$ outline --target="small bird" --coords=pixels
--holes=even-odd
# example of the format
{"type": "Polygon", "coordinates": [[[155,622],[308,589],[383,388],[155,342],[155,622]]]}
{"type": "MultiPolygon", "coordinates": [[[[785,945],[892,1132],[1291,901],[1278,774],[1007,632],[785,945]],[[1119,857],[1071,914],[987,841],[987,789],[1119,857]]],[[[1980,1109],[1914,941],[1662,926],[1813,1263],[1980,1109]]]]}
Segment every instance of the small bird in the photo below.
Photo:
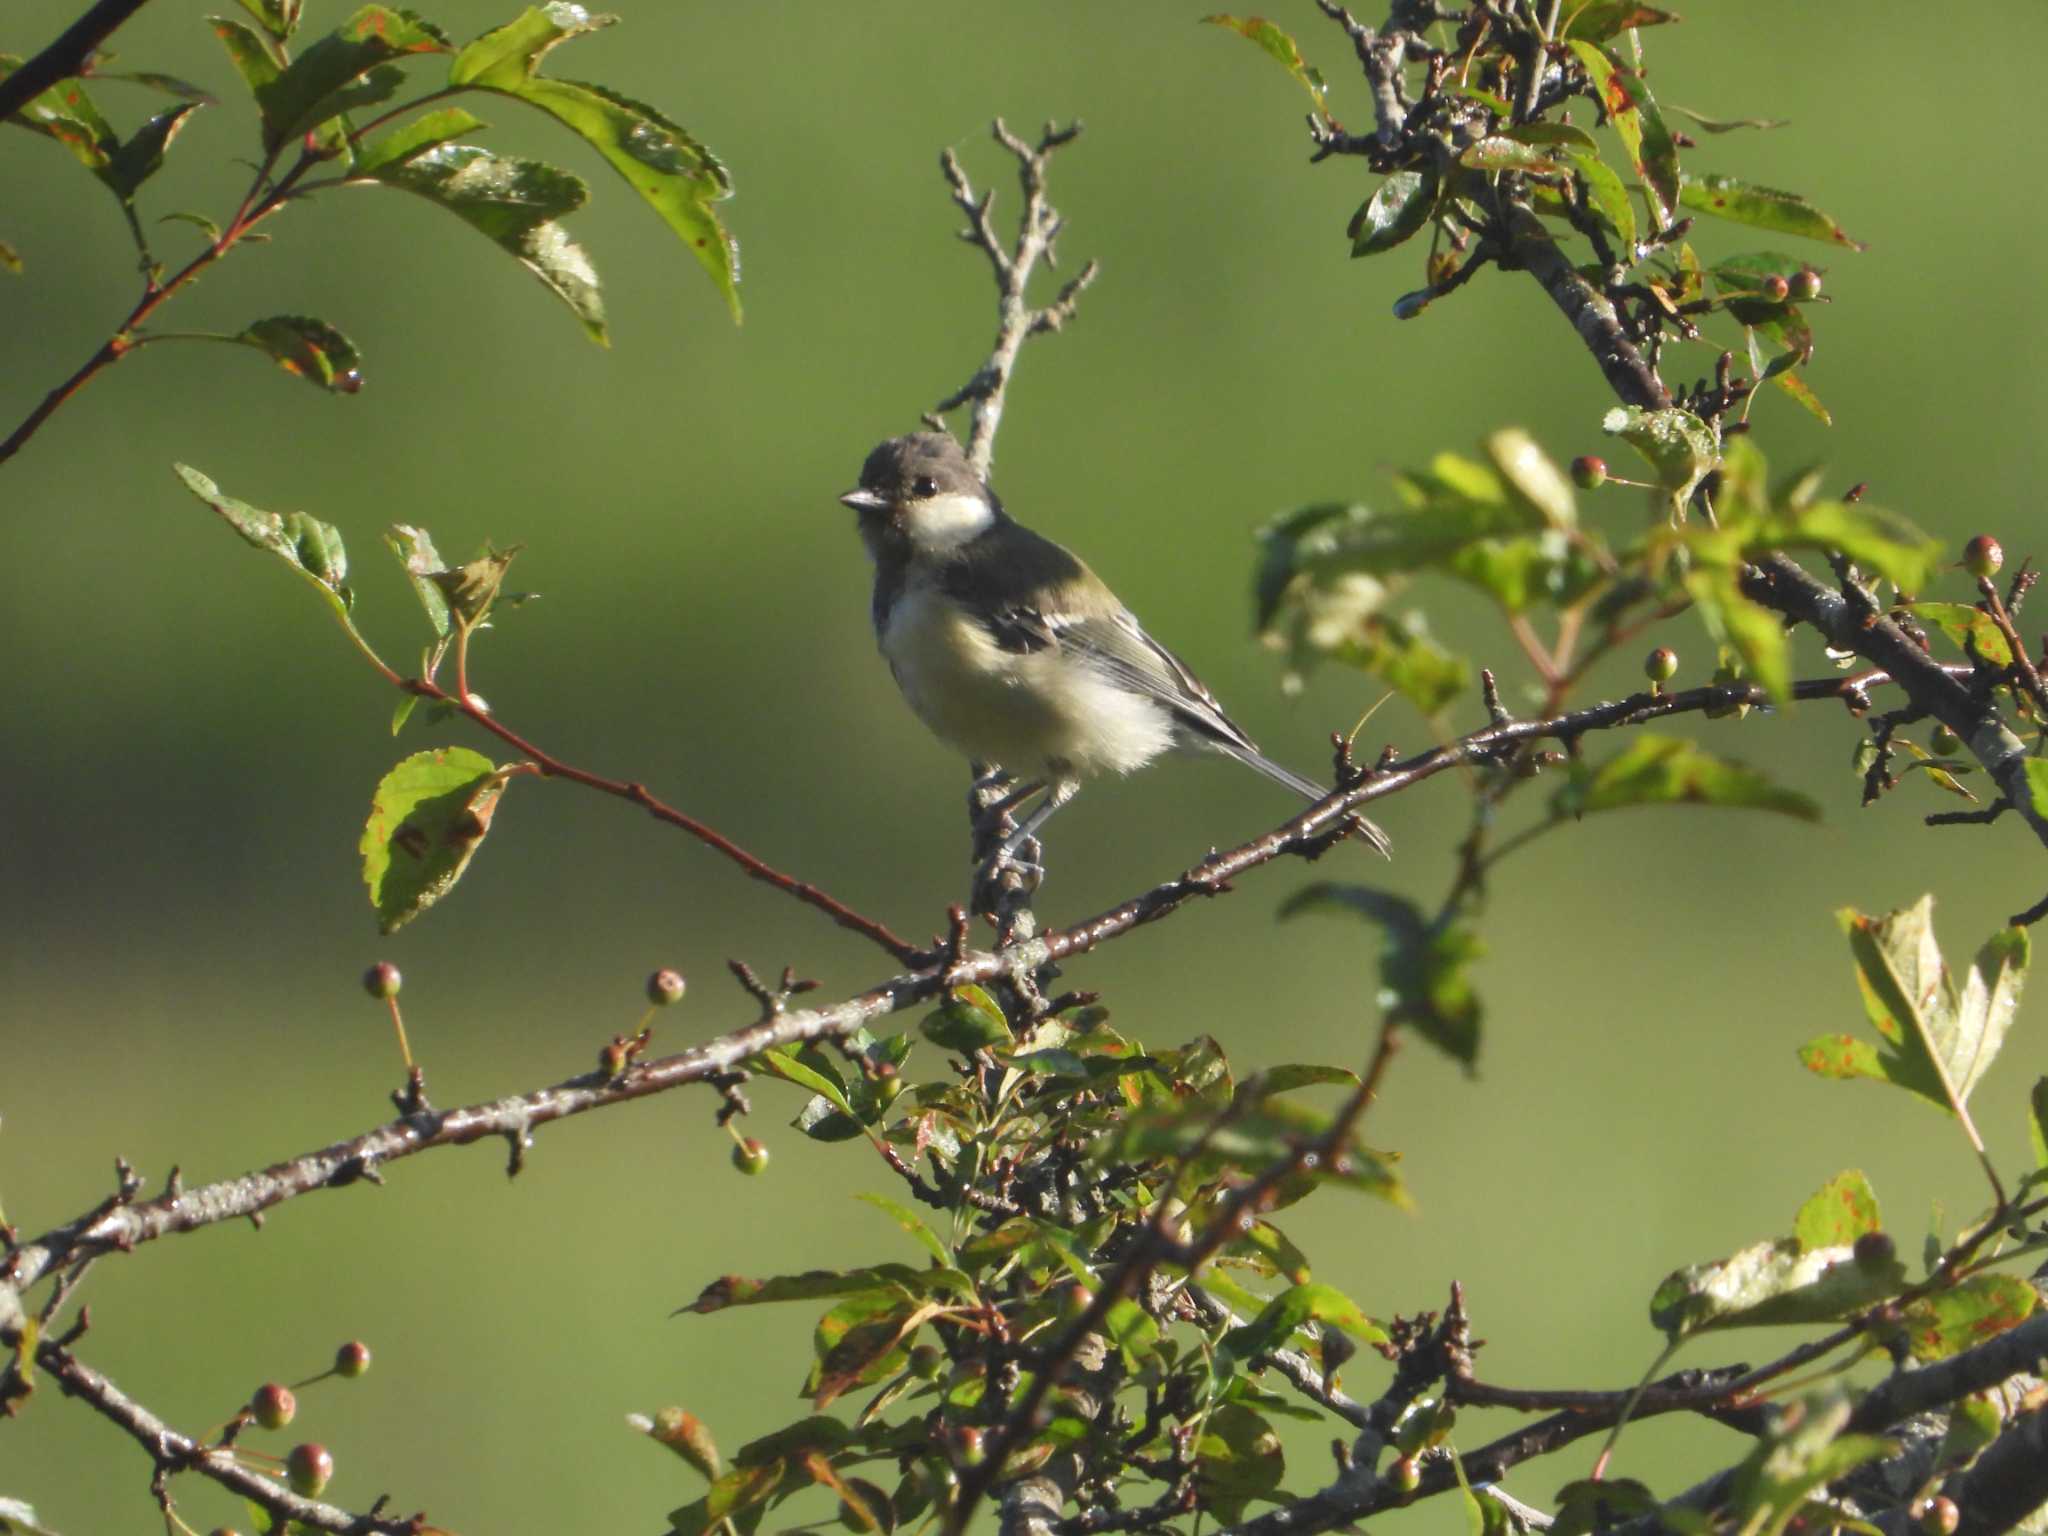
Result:
{"type": "MultiPolygon", "coordinates": [[[[971,758],[1042,776],[1024,785],[1012,803],[1044,789],[1046,796],[1005,842],[998,857],[1008,857],[1093,775],[1132,772],[1171,748],[1207,748],[1230,756],[1312,801],[1330,791],[1266,758],[1183,662],[1150,636],[1106,584],[1075,556],[1012,519],[951,435],[926,431],[885,441],[866,457],[858,487],[839,498],[859,515],[859,532],[876,567],[871,614],[879,646],[908,704],[930,731],[971,758]]],[[[1353,817],[1355,828],[1381,854],[1390,852],[1385,832],[1362,817],[1353,817]]]]}

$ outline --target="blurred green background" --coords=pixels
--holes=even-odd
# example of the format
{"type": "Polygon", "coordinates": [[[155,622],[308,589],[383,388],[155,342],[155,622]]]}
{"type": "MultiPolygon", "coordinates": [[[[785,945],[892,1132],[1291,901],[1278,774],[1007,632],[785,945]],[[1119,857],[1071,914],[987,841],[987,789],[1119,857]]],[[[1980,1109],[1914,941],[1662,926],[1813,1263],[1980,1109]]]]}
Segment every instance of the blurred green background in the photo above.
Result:
{"type": "MultiPolygon", "coordinates": [[[[367,359],[360,397],[326,398],[238,350],[155,348],[91,384],[0,475],[0,1198],[25,1234],[72,1216],[110,1188],[112,1156],[196,1183],[264,1164],[380,1121],[400,1068],[359,972],[389,957],[438,1102],[489,1098],[586,1070],[603,1039],[634,1024],[651,967],[684,967],[694,991],[657,1029],[669,1049],[747,1018],[723,960],[795,966],[841,996],[883,974],[873,952],[642,816],[569,787],[519,783],[456,898],[391,941],[375,935],[353,851],[372,784],[397,756],[461,733],[386,729],[392,701],[298,584],[236,541],[170,477],[181,458],[260,506],[313,510],[352,542],[364,627],[399,662],[423,630],[374,536],[393,519],[428,525],[446,553],[523,541],[514,583],[546,594],[479,645],[476,685],[513,726],[578,764],[641,780],[760,853],[919,935],[965,890],[960,765],[913,727],[870,648],[865,562],[834,492],[985,354],[992,296],[935,171],[944,144],[1015,205],[986,120],[1086,119],[1054,177],[1068,263],[1104,267],[1068,333],[1028,349],[999,445],[997,485],[1025,519],[1079,546],[1275,755],[1314,771],[1379,689],[1329,672],[1291,701],[1246,631],[1251,529],[1303,500],[1384,495],[1384,472],[1518,421],[1564,456],[1600,447],[1601,379],[1532,283],[1495,274],[1405,325],[1388,306],[1419,279],[1420,251],[1353,264],[1341,229],[1371,184],[1355,165],[1307,166],[1296,88],[1193,4],[628,4],[622,26],[569,47],[551,68],[663,106],[733,167],[748,321],[736,330],[691,260],[600,163],[536,113],[493,102],[491,142],[581,170],[594,203],[572,226],[605,277],[615,345],[604,352],[515,264],[417,199],[342,191],[291,212],[163,317],[195,329],[302,311],[340,324],[367,359]]],[[[1597,818],[1504,870],[1486,924],[1486,1046],[1476,1078],[1412,1048],[1367,1129],[1404,1156],[1419,1215],[1325,1196],[1293,1224],[1326,1278],[1381,1315],[1436,1306],[1464,1281],[1492,1379],[1520,1385],[1623,1385],[1655,1352],[1645,1301],[1668,1269],[1786,1229],[1799,1200],[1842,1167],[1864,1167],[1910,1252],[1936,1206],[1952,1228],[1982,1197],[1963,1139],[1931,1111],[1802,1073],[1793,1047],[1860,1018],[1832,908],[1888,909],[1933,888],[1952,949],[2039,897],[2041,868],[2014,830],[1925,832],[1926,788],[1859,812],[1847,719],[1819,707],[1700,730],[1824,801],[1826,826],[1688,810],[1597,818]]],[[[783,1127],[795,1100],[763,1085],[755,1117],[777,1160],[759,1183],[731,1171],[708,1096],[679,1095],[547,1130],[516,1184],[493,1146],[405,1163],[364,1185],[99,1266],[89,1358],[184,1428],[217,1423],[261,1380],[310,1374],[350,1335],[378,1353],[364,1382],[308,1395],[300,1426],[336,1452],[335,1498],[360,1508],[381,1491],[457,1530],[657,1530],[698,1479],[624,1430],[623,1414],[680,1402],[732,1446],[796,1414],[811,1317],[801,1310],[669,1319],[712,1276],[911,1254],[851,1193],[890,1182],[859,1147],[814,1148],[783,1127]]],[[[1757,406],[1761,443],[1781,467],[1821,458],[1949,541],[1985,528],[2029,549],[2042,459],[2040,204],[2014,178],[2048,12],[2010,3],[1930,35],[1923,6],[1729,3],[1646,37],[1659,98],[1718,116],[1790,117],[1790,129],[1707,140],[1689,163],[1811,193],[1871,249],[1804,253],[1829,270],[1812,385],[1837,413],[1830,433],[1774,393],[1757,406]]],[[[1071,966],[1066,984],[1102,990],[1128,1032],[1164,1044],[1210,1029],[1241,1066],[1359,1056],[1373,1020],[1375,934],[1272,914],[1304,874],[1285,866],[1071,966]]],[[[11,424],[93,348],[134,298],[134,260],[113,202],[53,144],[0,137],[0,231],[28,268],[0,279],[0,416],[11,424]]],[[[1044,914],[1077,919],[1288,810],[1259,779],[1204,761],[1093,789],[1053,824],[1044,914]]],[[[143,1456],[84,1412],[46,1395],[0,1432],[0,1486],[68,1533],[157,1530],[143,1456]]],[[[145,215],[233,207],[255,135],[199,6],[158,0],[117,37],[124,65],[181,73],[220,90],[142,197],[145,215]]],[[[1386,804],[1394,888],[1432,902],[1447,881],[1465,795],[1450,776],[1386,804]]],[[[1740,1452],[1724,1431],[1657,1421],[1632,1432],[1617,1467],[1668,1490],[1740,1452]]],[[[1993,1146],[2014,1160],[2039,1033],[2029,1018],[1978,1101],[1993,1146]]],[[[1355,125],[1369,117],[1342,38],[1302,0],[1279,4],[1355,125]]],[[[1425,593],[1448,638],[1523,686],[1513,646],[1464,599],[1425,593]]],[[[16,0],[0,48],[39,49],[79,7],[16,0]]],[[[509,16],[509,6],[442,0],[429,13],[463,39],[509,16]]],[[[1590,1458],[1586,1446],[1510,1480],[1539,1503],[1590,1458]]],[[[1419,749],[1428,728],[1394,704],[1366,735],[1419,749]]],[[[1291,1487],[1327,1480],[1321,1436],[1296,1441],[1291,1487]]],[[[98,99],[125,130],[157,103],[111,83],[98,99]]],[[[182,1508],[199,1528],[240,1514],[195,1485],[182,1508]]],[[[1699,677],[1710,651],[1689,618],[1668,637],[1699,677]]],[[[1643,514],[1621,490],[1589,504],[1616,530],[1643,514]]],[[[1709,255],[1786,242],[1703,228],[1709,255]]],[[[1409,1527],[1462,1529],[1442,1500],[1409,1527]]],[[[1347,853],[1317,875],[1381,877],[1347,853]]]]}

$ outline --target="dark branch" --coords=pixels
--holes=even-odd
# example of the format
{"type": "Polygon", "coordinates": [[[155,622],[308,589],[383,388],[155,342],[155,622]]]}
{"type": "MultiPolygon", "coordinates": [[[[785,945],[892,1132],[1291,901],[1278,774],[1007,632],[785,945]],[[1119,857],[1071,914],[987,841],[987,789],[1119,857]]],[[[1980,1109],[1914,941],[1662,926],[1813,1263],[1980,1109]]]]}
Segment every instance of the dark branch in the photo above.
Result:
{"type": "Polygon", "coordinates": [[[96,50],[121,25],[140,9],[148,0],[98,0],[48,46],[0,82],[0,122],[14,115],[40,94],[63,79],[85,74],[96,50]]]}

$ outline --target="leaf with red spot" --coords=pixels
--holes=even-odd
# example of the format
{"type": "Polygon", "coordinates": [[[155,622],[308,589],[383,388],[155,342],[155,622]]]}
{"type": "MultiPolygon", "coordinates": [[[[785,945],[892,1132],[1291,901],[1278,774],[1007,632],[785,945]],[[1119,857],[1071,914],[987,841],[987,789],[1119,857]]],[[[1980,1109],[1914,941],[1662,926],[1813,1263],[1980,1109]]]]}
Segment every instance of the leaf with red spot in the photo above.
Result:
{"type": "Polygon", "coordinates": [[[309,316],[277,315],[251,322],[235,339],[269,355],[281,369],[331,393],[355,394],[362,386],[361,359],[353,343],[344,334],[326,322],[309,316]]]}
{"type": "Polygon", "coordinates": [[[374,4],[364,6],[327,36],[319,39],[265,83],[254,85],[266,149],[273,149],[347,110],[388,99],[404,81],[401,71],[379,68],[394,60],[426,53],[453,52],[448,36],[410,11],[374,4]]]}
{"type": "Polygon", "coordinates": [[[467,748],[449,747],[417,753],[398,763],[379,783],[360,843],[364,876],[382,933],[389,934],[443,898],[459,880],[491,827],[495,808],[511,773],[467,748]]]}
{"type": "Polygon", "coordinates": [[[1836,1176],[1805,1202],[1795,1220],[1795,1234],[1803,1250],[1849,1246],[1864,1234],[1882,1229],[1877,1199],[1865,1176],[1858,1170],[1848,1170],[1836,1176]]]}
{"type": "Polygon", "coordinates": [[[2015,1274],[1979,1273],[1946,1290],[1919,1299],[1906,1308],[1903,1323],[1911,1353],[1922,1362],[1940,1360],[1981,1344],[2021,1324],[2037,1310],[2041,1301],[2030,1283],[2015,1274]]]}

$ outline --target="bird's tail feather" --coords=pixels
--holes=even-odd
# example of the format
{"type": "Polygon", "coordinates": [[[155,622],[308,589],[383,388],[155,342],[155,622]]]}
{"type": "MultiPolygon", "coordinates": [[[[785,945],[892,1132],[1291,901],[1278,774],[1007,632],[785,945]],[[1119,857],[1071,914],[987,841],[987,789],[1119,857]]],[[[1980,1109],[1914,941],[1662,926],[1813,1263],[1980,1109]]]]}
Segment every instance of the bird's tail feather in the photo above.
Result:
{"type": "MultiPolygon", "coordinates": [[[[1331,793],[1330,787],[1320,785],[1267,758],[1253,748],[1211,737],[1210,745],[1311,801],[1321,800],[1331,793]]],[[[1354,814],[1351,818],[1360,835],[1377,853],[1391,858],[1391,843],[1385,831],[1364,816],[1354,814]]]]}

